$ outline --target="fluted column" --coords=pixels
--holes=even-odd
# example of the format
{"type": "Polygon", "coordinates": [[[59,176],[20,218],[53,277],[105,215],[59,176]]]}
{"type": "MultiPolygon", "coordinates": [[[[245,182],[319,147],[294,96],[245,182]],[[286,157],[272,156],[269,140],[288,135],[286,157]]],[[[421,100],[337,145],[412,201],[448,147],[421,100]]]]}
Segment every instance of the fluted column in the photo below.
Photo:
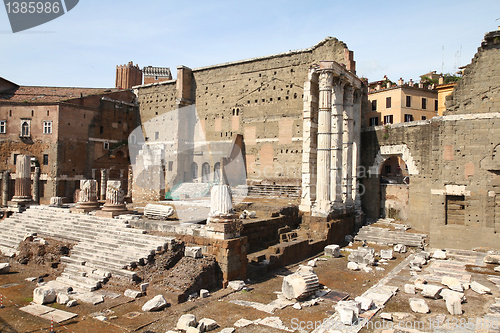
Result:
{"type": "Polygon", "coordinates": [[[352,197],[354,201],[356,208],[361,208],[361,199],[359,194],[358,171],[357,173],[360,160],[360,152],[361,130],[361,90],[355,90],[353,98],[353,135],[352,158],[352,197]]]}
{"type": "Polygon", "coordinates": [[[97,201],[97,188],[98,184],[96,180],[80,180],[80,191],[78,201],[76,206],[72,211],[80,213],[84,213],[98,209],[99,205],[97,201]]]}
{"type": "Polygon", "coordinates": [[[39,201],[39,189],[40,173],[40,169],[39,167],[35,167],[35,169],[33,177],[33,194],[32,192],[33,200],[36,203],[40,202],[39,201]]]}
{"type": "Polygon", "coordinates": [[[343,144],[343,134],[344,88],[344,84],[340,78],[336,78],[333,83],[333,91],[331,119],[331,142],[330,165],[330,200],[335,208],[340,208],[342,205],[342,166],[343,144]]]}
{"type": "Polygon", "coordinates": [[[333,73],[330,71],[321,71],[319,77],[319,100],[318,123],[318,137],[317,162],[316,210],[322,214],[328,214],[330,210],[330,159],[331,137],[331,117],[333,73]]]}
{"type": "Polygon", "coordinates": [[[16,162],[16,169],[15,190],[15,194],[12,201],[17,202],[30,202],[32,198],[31,193],[31,160],[30,156],[24,155],[18,155],[16,162]]]}
{"type": "Polygon", "coordinates": [[[353,205],[352,190],[352,172],[353,166],[352,162],[353,130],[353,88],[350,86],[346,86],[344,94],[344,101],[343,124],[344,129],[343,134],[343,168],[342,166],[343,174],[343,191],[344,203],[348,206],[353,205]]]}
{"type": "Polygon", "coordinates": [[[8,202],[9,194],[10,172],[7,170],[3,172],[2,185],[2,206],[7,206],[8,202]]]}
{"type": "Polygon", "coordinates": [[[106,198],[106,193],[108,177],[108,170],[106,169],[101,169],[101,179],[100,194],[100,198],[101,200],[105,200],[106,198]]]}
{"type": "Polygon", "coordinates": [[[122,181],[116,180],[108,180],[106,190],[106,202],[102,208],[102,210],[96,212],[96,216],[114,217],[115,216],[129,213],[126,207],[124,199],[124,191],[122,181]]]}

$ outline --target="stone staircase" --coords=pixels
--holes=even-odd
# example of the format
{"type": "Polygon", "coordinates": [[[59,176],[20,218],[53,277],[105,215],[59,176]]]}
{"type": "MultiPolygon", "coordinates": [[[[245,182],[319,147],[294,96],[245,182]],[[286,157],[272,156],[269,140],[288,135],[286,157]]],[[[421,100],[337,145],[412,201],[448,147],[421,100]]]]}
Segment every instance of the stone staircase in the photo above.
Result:
{"type": "Polygon", "coordinates": [[[422,248],[426,242],[428,235],[419,233],[406,231],[406,226],[395,222],[391,219],[379,219],[373,224],[364,226],[360,229],[354,239],[357,241],[365,241],[371,243],[375,243],[389,245],[403,244],[407,246],[422,248]]]}
{"type": "Polygon", "coordinates": [[[301,189],[300,186],[280,185],[253,185],[248,187],[248,196],[270,196],[285,197],[283,196],[290,197],[300,197],[300,193],[301,189]]]}
{"type": "Polygon", "coordinates": [[[72,287],[77,290],[86,291],[96,290],[112,276],[130,281],[137,278],[136,274],[128,269],[146,263],[149,257],[157,251],[166,250],[174,239],[170,238],[147,235],[144,230],[130,228],[126,220],[98,217],[89,215],[69,213],[69,209],[56,208],[45,206],[33,206],[22,213],[16,213],[10,217],[0,222],[0,251],[5,255],[9,256],[16,252],[18,245],[24,239],[25,235],[35,233],[41,237],[49,237],[76,242],[69,257],[62,257],[61,262],[65,264],[64,271],[56,280],[72,287]]]}

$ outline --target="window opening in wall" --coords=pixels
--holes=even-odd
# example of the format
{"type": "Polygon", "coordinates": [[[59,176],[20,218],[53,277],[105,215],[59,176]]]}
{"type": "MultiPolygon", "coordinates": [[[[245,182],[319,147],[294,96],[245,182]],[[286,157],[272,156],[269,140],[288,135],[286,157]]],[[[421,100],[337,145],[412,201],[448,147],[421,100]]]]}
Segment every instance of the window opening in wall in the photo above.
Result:
{"type": "Polygon", "coordinates": [[[370,123],[370,126],[378,126],[379,118],[377,117],[373,117],[369,119],[370,123]]]}
{"type": "Polygon", "coordinates": [[[29,120],[22,120],[21,123],[21,136],[24,137],[29,137],[30,135],[30,124],[29,120]]]}
{"type": "Polygon", "coordinates": [[[377,100],[372,100],[371,105],[371,109],[372,111],[376,111],[377,109],[377,100]]]}
{"type": "Polygon", "coordinates": [[[155,140],[159,140],[159,133],[157,130],[155,133],[155,140]]]}
{"type": "Polygon", "coordinates": [[[465,216],[466,208],[467,204],[465,200],[465,196],[450,195],[446,195],[446,200],[445,204],[446,208],[446,225],[465,225],[465,216]]]}
{"type": "Polygon", "coordinates": [[[386,174],[390,174],[391,172],[391,165],[386,165],[385,168],[385,172],[386,174]]]}
{"type": "Polygon", "coordinates": [[[103,128],[104,130],[103,126],[100,126],[100,131],[99,129],[101,135],[102,133],[103,135],[103,128]]]}
{"type": "Polygon", "coordinates": [[[168,171],[173,171],[173,161],[169,161],[168,164],[168,171]]]}
{"type": "Polygon", "coordinates": [[[422,116],[421,118],[422,120],[426,120],[428,118],[426,116],[422,116]]]}
{"type": "Polygon", "coordinates": [[[387,97],[386,100],[386,108],[391,108],[391,97],[387,97]]]}
{"type": "Polygon", "coordinates": [[[427,109],[427,100],[426,98],[422,98],[422,109],[427,109]]]}
{"type": "Polygon", "coordinates": [[[0,122],[0,134],[5,134],[6,132],[6,122],[7,121],[3,120],[1,121],[0,122]]]}
{"type": "Polygon", "coordinates": [[[406,122],[410,122],[414,120],[413,115],[411,114],[405,114],[405,116],[404,121],[406,122]]]}
{"type": "Polygon", "coordinates": [[[49,110],[47,110],[47,116],[49,116],[49,110]]]}
{"type": "Polygon", "coordinates": [[[104,150],[109,150],[109,142],[104,142],[103,146],[104,150]]]}
{"type": "Polygon", "coordinates": [[[52,121],[44,121],[43,124],[43,134],[52,134],[52,121]]]}
{"type": "Polygon", "coordinates": [[[12,110],[9,110],[9,117],[13,116],[12,115],[12,110]]]}
{"type": "Polygon", "coordinates": [[[435,100],[435,111],[438,111],[438,100],[435,100]]]}
{"type": "Polygon", "coordinates": [[[20,154],[14,154],[13,159],[13,164],[16,165],[17,161],[17,156],[20,154]]]}
{"type": "Polygon", "coordinates": [[[393,115],[387,115],[385,116],[384,117],[384,124],[393,124],[393,115]]]}
{"type": "Polygon", "coordinates": [[[34,110],[31,110],[31,115],[33,118],[34,114],[34,110]]]}
{"type": "Polygon", "coordinates": [[[411,96],[406,96],[406,107],[411,107],[411,96]]]}
{"type": "Polygon", "coordinates": [[[48,165],[49,163],[49,156],[48,154],[44,154],[43,157],[43,165],[48,165]]]}

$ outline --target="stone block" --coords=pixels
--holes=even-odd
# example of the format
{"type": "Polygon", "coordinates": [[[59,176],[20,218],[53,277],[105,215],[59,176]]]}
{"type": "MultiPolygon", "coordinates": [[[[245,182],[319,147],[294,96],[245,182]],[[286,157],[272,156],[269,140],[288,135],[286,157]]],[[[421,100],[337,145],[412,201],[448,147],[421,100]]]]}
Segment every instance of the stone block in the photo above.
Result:
{"type": "Polygon", "coordinates": [[[235,328],[226,328],[222,329],[219,333],[233,333],[235,332],[235,328]]]}
{"type": "Polygon", "coordinates": [[[167,302],[163,296],[164,295],[158,295],[153,298],[145,303],[142,308],[142,311],[147,312],[158,311],[166,307],[168,303],[167,302]]]}
{"type": "Polygon", "coordinates": [[[186,315],[182,315],[178,320],[176,327],[178,330],[182,330],[186,331],[189,327],[196,327],[197,325],[197,321],[195,316],[191,314],[184,314],[186,315]]]}
{"type": "Polygon", "coordinates": [[[440,296],[444,299],[446,300],[448,298],[458,297],[460,298],[462,303],[465,302],[466,299],[464,293],[459,292],[447,289],[443,289],[440,293],[440,296]]]}
{"type": "Polygon", "coordinates": [[[246,287],[246,285],[244,281],[238,280],[233,280],[235,281],[230,281],[228,284],[228,288],[230,288],[236,291],[239,291],[246,287]]]}
{"type": "Polygon", "coordinates": [[[357,263],[353,262],[348,262],[347,267],[347,269],[355,271],[360,270],[359,265],[357,263]]]}
{"type": "Polygon", "coordinates": [[[500,255],[489,254],[483,259],[484,263],[491,264],[493,264],[500,265],[500,255]]]}
{"type": "Polygon", "coordinates": [[[440,293],[443,288],[444,287],[433,285],[427,284],[425,285],[424,285],[422,290],[422,294],[424,297],[436,299],[440,297],[440,293]]]}
{"type": "Polygon", "coordinates": [[[137,291],[128,289],[124,292],[124,296],[128,297],[133,299],[138,298],[142,296],[142,293],[139,291],[137,291]]]}
{"type": "Polygon", "coordinates": [[[425,314],[430,312],[428,311],[430,311],[428,306],[424,299],[414,298],[410,298],[409,302],[411,310],[414,312],[419,313],[425,314]]]}
{"type": "Polygon", "coordinates": [[[202,331],[197,327],[189,327],[186,329],[186,333],[201,333],[202,331]]]}
{"type": "Polygon", "coordinates": [[[406,253],[407,251],[407,249],[405,245],[403,244],[398,244],[396,245],[395,245],[393,249],[394,249],[394,252],[401,253],[406,253]]]}
{"type": "Polygon", "coordinates": [[[462,284],[458,279],[451,277],[447,276],[443,276],[441,281],[441,285],[442,284],[446,286],[450,289],[459,292],[463,292],[464,289],[462,284]]]}
{"type": "Polygon", "coordinates": [[[349,261],[354,262],[358,264],[373,265],[375,264],[375,260],[374,253],[373,249],[365,248],[360,248],[358,249],[353,251],[349,254],[348,259],[349,261]]]}
{"type": "Polygon", "coordinates": [[[199,293],[200,298],[205,298],[209,297],[209,291],[205,289],[201,289],[199,293]]]}
{"type": "Polygon", "coordinates": [[[410,294],[415,294],[416,292],[416,290],[415,285],[411,284],[406,284],[405,283],[404,288],[405,293],[410,294]]]}
{"type": "Polygon", "coordinates": [[[0,263],[0,274],[5,274],[9,272],[10,270],[10,264],[8,263],[0,263]]]}
{"type": "Polygon", "coordinates": [[[446,307],[448,311],[451,315],[462,315],[462,304],[461,298],[462,297],[454,295],[456,296],[450,296],[446,297],[445,301],[446,303],[446,307]]]}
{"type": "Polygon", "coordinates": [[[333,244],[325,247],[324,251],[326,256],[335,257],[333,258],[338,258],[341,256],[340,247],[339,245],[333,244]]]}
{"type": "Polygon", "coordinates": [[[149,286],[149,283],[144,283],[140,284],[140,287],[141,293],[145,294],[146,293],[149,286]]]}
{"type": "Polygon", "coordinates": [[[394,258],[393,254],[393,250],[392,249],[388,249],[386,250],[380,250],[380,257],[383,259],[390,260],[394,258]]]}
{"type": "Polygon", "coordinates": [[[349,301],[339,301],[335,307],[335,309],[339,315],[341,322],[346,325],[351,325],[357,323],[359,314],[361,309],[361,304],[353,299],[349,301]]]}
{"type": "Polygon", "coordinates": [[[440,250],[436,250],[432,255],[432,258],[440,260],[445,260],[447,259],[447,255],[445,251],[440,250]]]}
{"type": "Polygon", "coordinates": [[[359,296],[355,298],[355,299],[356,302],[360,303],[361,310],[366,311],[370,310],[373,307],[374,303],[372,299],[368,297],[359,296]]]}
{"type": "Polygon", "coordinates": [[[73,307],[77,305],[77,301],[75,300],[71,300],[67,302],[66,305],[68,307],[73,307]]]}
{"type": "Polygon", "coordinates": [[[208,332],[213,330],[217,328],[218,326],[217,322],[214,320],[208,318],[204,318],[199,321],[198,327],[201,333],[202,332],[208,332]]]}
{"type": "Polygon", "coordinates": [[[186,246],[184,255],[187,257],[198,258],[202,258],[202,251],[201,247],[187,247],[186,246]]]}
{"type": "Polygon", "coordinates": [[[312,273],[304,272],[298,272],[284,277],[282,285],[282,291],[283,295],[288,299],[295,299],[300,300],[305,298],[309,296],[319,289],[319,280],[316,274],[312,273]]]}
{"type": "Polygon", "coordinates": [[[57,295],[54,289],[49,287],[43,286],[34,289],[33,294],[33,302],[41,305],[51,303],[55,301],[57,296],[57,295]]]}
{"type": "Polygon", "coordinates": [[[386,312],[382,312],[380,315],[380,318],[388,321],[392,321],[393,319],[393,317],[391,313],[386,312]]]}
{"type": "Polygon", "coordinates": [[[63,305],[67,304],[70,300],[68,295],[63,293],[58,293],[57,296],[56,302],[59,304],[63,305]]]}
{"type": "Polygon", "coordinates": [[[490,294],[492,293],[490,289],[477,282],[472,282],[470,286],[471,289],[477,293],[482,294],[490,294]]]}

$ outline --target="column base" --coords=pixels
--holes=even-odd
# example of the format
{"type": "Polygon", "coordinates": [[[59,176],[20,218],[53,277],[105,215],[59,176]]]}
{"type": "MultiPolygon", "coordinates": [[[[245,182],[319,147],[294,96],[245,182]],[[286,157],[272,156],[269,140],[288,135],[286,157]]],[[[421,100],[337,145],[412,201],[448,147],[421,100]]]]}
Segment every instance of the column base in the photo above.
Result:
{"type": "Polygon", "coordinates": [[[14,197],[12,201],[8,201],[7,204],[8,210],[14,212],[19,212],[19,213],[24,211],[32,204],[34,204],[34,202],[30,200],[14,200],[14,197]]]}
{"type": "Polygon", "coordinates": [[[97,202],[78,202],[76,206],[71,208],[70,211],[72,213],[87,213],[93,211],[98,210],[100,206],[99,205],[97,202]]]}
{"type": "Polygon", "coordinates": [[[209,217],[206,228],[208,237],[216,239],[221,239],[223,240],[239,238],[241,235],[242,226],[242,222],[238,220],[236,215],[223,215],[221,216],[209,217]]]}
{"type": "Polygon", "coordinates": [[[102,209],[103,210],[96,211],[95,216],[102,217],[108,217],[112,218],[116,216],[125,214],[129,214],[130,212],[123,203],[123,205],[111,205],[105,204],[102,209]]]}

